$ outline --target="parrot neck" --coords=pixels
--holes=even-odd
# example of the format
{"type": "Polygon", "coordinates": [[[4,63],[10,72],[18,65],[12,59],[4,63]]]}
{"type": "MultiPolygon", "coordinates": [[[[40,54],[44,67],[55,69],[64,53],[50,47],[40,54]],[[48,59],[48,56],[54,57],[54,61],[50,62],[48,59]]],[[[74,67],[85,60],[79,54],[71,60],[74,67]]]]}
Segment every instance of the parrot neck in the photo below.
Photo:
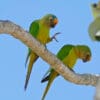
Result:
{"type": "Polygon", "coordinates": [[[50,27],[47,22],[43,19],[41,19],[39,23],[42,27],[43,26],[49,30],[50,28],[50,27]]]}
{"type": "Polygon", "coordinates": [[[77,58],[81,59],[81,53],[80,49],[76,46],[74,48],[77,58]]]}

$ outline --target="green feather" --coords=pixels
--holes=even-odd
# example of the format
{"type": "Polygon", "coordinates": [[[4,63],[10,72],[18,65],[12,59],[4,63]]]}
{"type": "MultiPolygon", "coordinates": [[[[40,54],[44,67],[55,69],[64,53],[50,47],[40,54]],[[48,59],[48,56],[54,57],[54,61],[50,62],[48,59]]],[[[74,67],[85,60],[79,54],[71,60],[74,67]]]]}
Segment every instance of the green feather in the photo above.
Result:
{"type": "Polygon", "coordinates": [[[39,20],[35,20],[37,21],[34,21],[31,23],[29,31],[31,35],[35,37],[35,39],[38,35],[39,29],[39,20]]]}
{"type": "Polygon", "coordinates": [[[61,61],[62,60],[68,55],[70,50],[75,46],[71,45],[64,45],[57,54],[57,59],[58,57],[61,61]]]}

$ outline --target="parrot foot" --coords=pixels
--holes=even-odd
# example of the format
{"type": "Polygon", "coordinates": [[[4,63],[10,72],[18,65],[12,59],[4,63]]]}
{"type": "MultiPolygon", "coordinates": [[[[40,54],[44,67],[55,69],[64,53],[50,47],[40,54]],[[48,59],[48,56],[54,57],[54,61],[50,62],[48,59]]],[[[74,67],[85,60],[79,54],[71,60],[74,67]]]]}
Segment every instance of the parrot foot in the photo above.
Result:
{"type": "Polygon", "coordinates": [[[62,33],[59,32],[55,33],[51,38],[51,42],[53,39],[57,42],[59,42],[56,38],[57,34],[58,35],[62,33]]]}

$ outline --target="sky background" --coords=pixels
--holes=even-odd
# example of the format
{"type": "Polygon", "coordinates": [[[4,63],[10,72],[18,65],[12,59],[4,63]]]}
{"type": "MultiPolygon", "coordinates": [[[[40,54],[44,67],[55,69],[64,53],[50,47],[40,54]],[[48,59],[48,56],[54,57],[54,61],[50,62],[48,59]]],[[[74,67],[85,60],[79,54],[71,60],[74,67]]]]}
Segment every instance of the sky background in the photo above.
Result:
{"type": "MultiPolygon", "coordinates": [[[[33,20],[38,19],[45,15],[46,14],[51,13],[57,16],[59,20],[58,24],[55,28],[50,31],[50,36],[57,32],[61,32],[61,33],[57,38],[59,42],[53,41],[47,45],[47,47],[52,53],[56,54],[59,50],[64,44],[72,44],[76,45],[79,44],[83,44],[87,45],[91,48],[92,54],[92,58],[90,62],[84,63],[80,60],[77,61],[77,63],[74,68],[75,72],[80,73],[84,73],[99,74],[100,72],[100,56],[100,43],[96,42],[93,42],[90,38],[88,34],[88,28],[89,24],[93,21],[93,17],[91,13],[90,4],[99,1],[97,0],[45,0],[3,0],[1,1],[0,2],[0,20],[10,20],[24,28],[26,30],[28,30],[30,24],[33,20]]],[[[48,64],[40,58],[38,60],[34,65],[34,69],[32,72],[28,86],[27,91],[24,91],[24,85],[27,69],[25,69],[25,61],[27,53],[27,47],[23,43],[9,35],[3,34],[1,34],[0,37],[0,100],[41,100],[41,98],[47,83],[41,84],[41,80],[43,76],[49,67],[49,64],[48,64]]],[[[59,76],[53,83],[47,95],[45,100],[93,100],[93,97],[95,92],[95,88],[91,86],[87,86],[77,85],[69,82],[65,80],[64,79],[63,77],[59,76]]]]}

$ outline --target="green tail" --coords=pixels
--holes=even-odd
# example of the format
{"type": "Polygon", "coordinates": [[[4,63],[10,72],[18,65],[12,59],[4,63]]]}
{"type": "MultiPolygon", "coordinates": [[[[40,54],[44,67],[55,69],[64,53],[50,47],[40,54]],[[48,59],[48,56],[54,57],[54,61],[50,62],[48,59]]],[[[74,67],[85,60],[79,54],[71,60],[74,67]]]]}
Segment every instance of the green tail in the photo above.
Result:
{"type": "Polygon", "coordinates": [[[44,100],[47,93],[53,81],[58,75],[58,73],[56,71],[52,70],[49,76],[46,77],[40,82],[44,82],[48,80],[48,84],[47,84],[46,88],[42,97],[42,100],[44,100]]]}
{"type": "Polygon", "coordinates": [[[26,90],[30,76],[32,70],[33,64],[37,59],[39,57],[33,52],[31,52],[29,56],[30,61],[29,62],[28,69],[26,77],[24,89],[26,90]]]}

